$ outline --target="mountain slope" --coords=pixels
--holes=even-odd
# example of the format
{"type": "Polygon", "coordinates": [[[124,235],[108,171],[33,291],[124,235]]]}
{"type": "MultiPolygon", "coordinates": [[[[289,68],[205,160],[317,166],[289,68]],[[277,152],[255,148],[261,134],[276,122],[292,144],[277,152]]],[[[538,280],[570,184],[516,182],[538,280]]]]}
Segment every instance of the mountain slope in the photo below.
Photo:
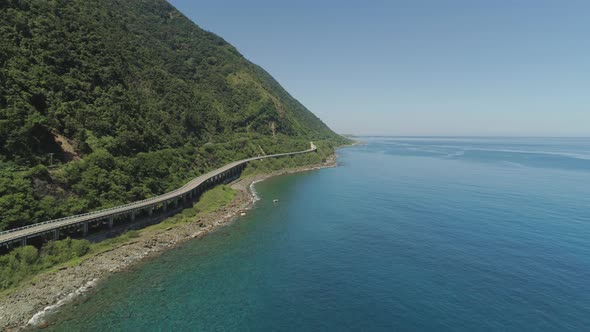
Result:
{"type": "Polygon", "coordinates": [[[1,44],[0,57],[2,85],[0,89],[1,154],[8,158],[14,158],[21,163],[35,163],[34,158],[46,158],[45,152],[58,152],[50,137],[60,134],[71,140],[80,153],[90,152],[92,148],[103,147],[115,155],[181,146],[189,142],[196,144],[207,142],[214,135],[224,136],[237,132],[271,133],[274,126],[276,132],[292,136],[303,136],[316,139],[334,137],[333,133],[316,117],[293,99],[263,70],[244,59],[235,48],[216,35],[200,29],[165,1],[18,1],[10,0],[3,5],[0,27],[1,44]]]}
{"type": "Polygon", "coordinates": [[[10,228],[68,214],[121,203],[158,194],[197,174],[228,161],[258,154],[262,145],[266,153],[305,148],[310,140],[326,142],[325,147],[345,142],[314,115],[292,97],[263,69],[249,62],[232,46],[216,35],[202,30],[164,0],[60,0],[46,1],[24,0],[5,0],[0,3],[0,193],[0,228],[10,228]],[[53,163],[61,165],[50,172],[44,167],[53,163]]]}

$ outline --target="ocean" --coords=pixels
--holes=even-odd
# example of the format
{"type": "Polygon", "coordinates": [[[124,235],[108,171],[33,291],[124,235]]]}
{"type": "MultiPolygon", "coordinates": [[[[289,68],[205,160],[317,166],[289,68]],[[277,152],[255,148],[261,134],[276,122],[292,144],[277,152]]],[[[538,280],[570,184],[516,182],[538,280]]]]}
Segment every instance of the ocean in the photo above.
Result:
{"type": "Polygon", "coordinates": [[[277,177],[255,185],[260,200],[246,216],[200,240],[192,241],[101,282],[96,292],[65,307],[53,319],[52,331],[484,331],[578,331],[590,329],[590,138],[499,138],[365,137],[366,144],[338,150],[340,167],[277,177]]]}

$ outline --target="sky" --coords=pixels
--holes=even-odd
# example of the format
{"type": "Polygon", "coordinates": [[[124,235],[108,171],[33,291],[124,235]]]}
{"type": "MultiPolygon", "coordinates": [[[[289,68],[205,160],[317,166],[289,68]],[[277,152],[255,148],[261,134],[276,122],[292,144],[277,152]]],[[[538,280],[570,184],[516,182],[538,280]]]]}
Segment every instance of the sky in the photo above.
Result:
{"type": "Polygon", "coordinates": [[[306,0],[291,1],[271,0],[227,0],[205,1],[171,0],[172,4],[203,29],[213,32],[235,46],[246,58],[267,70],[287,91],[338,133],[364,135],[539,136],[590,136],[590,1],[561,0],[499,1],[410,0],[406,1],[306,0]]]}

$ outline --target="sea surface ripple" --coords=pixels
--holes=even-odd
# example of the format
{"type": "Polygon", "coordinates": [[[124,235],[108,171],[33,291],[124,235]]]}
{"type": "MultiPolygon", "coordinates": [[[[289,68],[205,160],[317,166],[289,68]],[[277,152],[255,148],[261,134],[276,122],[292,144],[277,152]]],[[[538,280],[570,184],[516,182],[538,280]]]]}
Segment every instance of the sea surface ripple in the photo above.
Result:
{"type": "Polygon", "coordinates": [[[255,185],[260,199],[250,214],[200,240],[191,242],[100,283],[97,292],[65,307],[54,319],[51,330],[140,331],[176,330],[331,331],[529,331],[583,331],[590,325],[590,139],[366,137],[367,144],[339,150],[340,167],[275,178],[255,185]]]}

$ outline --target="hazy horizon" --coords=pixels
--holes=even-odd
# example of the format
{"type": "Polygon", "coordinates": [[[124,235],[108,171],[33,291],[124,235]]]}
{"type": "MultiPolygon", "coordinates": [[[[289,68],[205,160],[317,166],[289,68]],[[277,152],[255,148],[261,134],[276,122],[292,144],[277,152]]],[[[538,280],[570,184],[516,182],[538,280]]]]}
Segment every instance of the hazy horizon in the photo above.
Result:
{"type": "Polygon", "coordinates": [[[359,135],[468,136],[518,136],[579,137],[590,136],[590,94],[586,92],[590,83],[590,48],[587,42],[589,2],[528,1],[516,3],[486,3],[466,1],[452,1],[444,3],[433,1],[374,1],[370,3],[359,1],[317,3],[309,0],[285,3],[263,0],[244,3],[236,0],[202,3],[173,0],[172,4],[203,28],[219,35],[235,46],[248,59],[266,69],[290,93],[337,132],[359,135]]]}
{"type": "Polygon", "coordinates": [[[359,134],[337,133],[344,136],[363,137],[383,137],[406,138],[524,138],[524,139],[528,138],[532,139],[539,138],[569,139],[590,139],[590,136],[548,136],[550,135],[542,136],[516,136],[494,135],[406,135],[384,134],[359,134]]]}

